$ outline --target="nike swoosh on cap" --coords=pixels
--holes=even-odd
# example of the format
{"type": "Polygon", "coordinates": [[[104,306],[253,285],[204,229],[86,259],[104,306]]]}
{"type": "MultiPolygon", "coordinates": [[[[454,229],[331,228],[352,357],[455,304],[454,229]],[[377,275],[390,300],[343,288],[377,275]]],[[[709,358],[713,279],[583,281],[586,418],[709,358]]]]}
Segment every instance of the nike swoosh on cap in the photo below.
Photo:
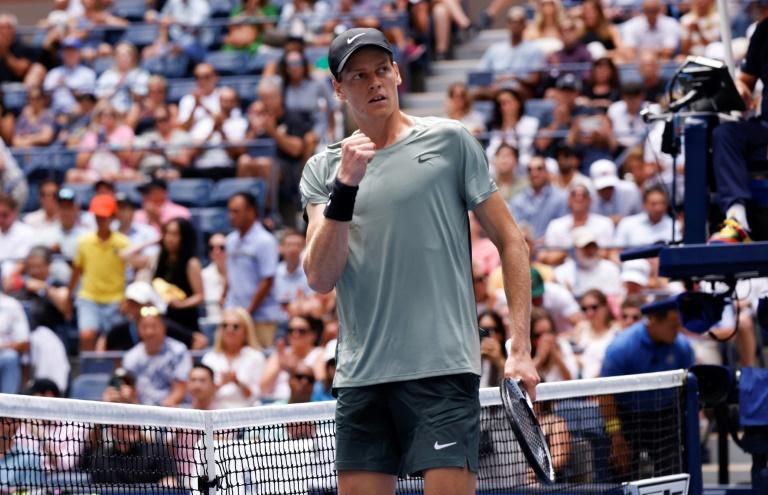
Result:
{"type": "Polygon", "coordinates": [[[433,447],[434,447],[435,450],[441,450],[448,447],[455,445],[456,445],[457,442],[453,442],[444,444],[440,444],[436,441],[433,447]]]}
{"type": "Polygon", "coordinates": [[[354,40],[366,34],[367,33],[360,33],[356,35],[346,39],[348,45],[354,42],[354,40]]]}

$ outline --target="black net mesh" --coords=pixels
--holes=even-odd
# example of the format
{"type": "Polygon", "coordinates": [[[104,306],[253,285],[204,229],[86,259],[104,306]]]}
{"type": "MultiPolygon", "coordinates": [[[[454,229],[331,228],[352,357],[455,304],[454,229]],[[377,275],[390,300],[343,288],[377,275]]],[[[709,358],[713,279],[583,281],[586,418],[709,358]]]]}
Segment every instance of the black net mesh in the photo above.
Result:
{"type": "MultiPolygon", "coordinates": [[[[501,405],[487,405],[482,408],[478,493],[621,493],[621,482],[684,472],[684,401],[683,388],[654,391],[570,398],[537,402],[534,406],[552,454],[557,483],[546,486],[539,484],[516,441],[501,405]]],[[[135,493],[208,493],[208,458],[202,423],[199,430],[143,425],[139,414],[131,418],[135,425],[108,425],[89,423],[86,416],[78,422],[0,418],[0,493],[120,494],[135,493]]],[[[328,419],[308,421],[282,420],[279,424],[238,428],[215,425],[213,437],[216,494],[335,494],[335,426],[330,413],[328,419]]],[[[398,493],[422,493],[423,479],[417,476],[398,480],[398,493]]]]}

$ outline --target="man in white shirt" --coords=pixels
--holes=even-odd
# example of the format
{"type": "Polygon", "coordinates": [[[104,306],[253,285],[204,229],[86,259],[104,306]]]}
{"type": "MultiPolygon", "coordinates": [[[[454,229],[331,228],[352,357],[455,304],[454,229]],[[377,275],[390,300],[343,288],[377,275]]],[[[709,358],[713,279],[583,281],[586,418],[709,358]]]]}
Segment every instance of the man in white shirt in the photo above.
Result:
{"type": "Polygon", "coordinates": [[[48,73],[44,81],[43,87],[46,92],[52,92],[51,108],[58,115],[63,114],[70,115],[74,113],[78,104],[74,93],[89,89],[93,90],[96,85],[96,74],[92,69],[81,64],[81,58],[80,54],[81,42],[76,38],[65,38],[61,43],[61,55],[62,65],[54,68],[48,73]]]}
{"type": "Polygon", "coordinates": [[[571,213],[556,219],[552,220],[547,228],[544,238],[546,251],[542,252],[541,261],[555,266],[561,263],[566,259],[567,250],[573,247],[573,229],[580,226],[586,226],[593,232],[600,246],[607,247],[612,244],[614,233],[614,225],[609,217],[590,212],[591,204],[591,194],[588,188],[578,183],[569,189],[568,204],[571,213]]]}
{"type": "Polygon", "coordinates": [[[201,274],[203,281],[204,298],[206,310],[206,323],[217,324],[221,323],[222,300],[226,278],[226,237],[221,233],[215,233],[209,238],[208,245],[210,263],[202,270],[201,274]]]}
{"type": "Polygon", "coordinates": [[[614,162],[606,159],[594,161],[590,167],[590,173],[596,192],[592,207],[593,212],[609,217],[616,224],[624,217],[642,212],[642,203],[640,190],[635,184],[618,178],[617,173],[617,168],[614,162]]]}
{"type": "Polygon", "coordinates": [[[274,284],[276,297],[281,307],[280,323],[287,323],[289,316],[286,310],[289,305],[301,294],[305,296],[314,293],[309,286],[301,261],[301,256],[305,246],[305,237],[296,230],[288,229],[282,235],[280,241],[280,254],[283,260],[278,264],[274,284]]]}
{"type": "MultiPolygon", "coordinates": [[[[614,245],[620,248],[635,246],[649,245],[661,242],[670,242],[672,238],[672,219],[668,214],[668,198],[666,190],[658,184],[645,190],[643,194],[643,212],[626,217],[617,225],[614,245]]],[[[675,238],[679,238],[679,222],[675,230],[675,238]]]]}
{"type": "Polygon", "coordinates": [[[195,125],[191,132],[191,136],[195,144],[204,146],[193,150],[193,168],[182,169],[182,177],[209,177],[215,179],[235,175],[234,161],[232,157],[237,156],[239,150],[231,146],[223,146],[236,144],[243,141],[248,127],[248,122],[243,116],[239,106],[239,99],[235,90],[229,87],[219,88],[219,112],[213,115],[213,119],[206,119],[195,125]]]}
{"type": "Polygon", "coordinates": [[[21,303],[7,295],[0,293],[0,393],[8,393],[13,394],[18,392],[21,384],[21,356],[29,350],[29,325],[21,303]]]}
{"type": "Polygon", "coordinates": [[[648,127],[639,114],[646,106],[645,95],[642,85],[638,83],[628,83],[621,86],[621,100],[614,102],[608,107],[607,114],[610,121],[618,143],[625,148],[629,148],[642,144],[648,127]]]}
{"type": "Polygon", "coordinates": [[[18,218],[18,205],[15,199],[4,192],[0,192],[0,269],[4,276],[10,276],[17,271],[21,263],[37,240],[37,233],[33,228],[21,222],[18,218]]]}
{"type": "Polygon", "coordinates": [[[40,206],[38,210],[29,213],[24,216],[24,223],[35,229],[40,240],[39,245],[50,246],[60,227],[58,200],[59,185],[57,181],[53,179],[45,179],[39,185],[38,191],[40,206]]]}
{"type": "Polygon", "coordinates": [[[221,112],[220,101],[220,91],[217,87],[218,77],[213,66],[207,63],[200,63],[194,69],[194,75],[197,82],[196,87],[191,94],[186,95],[179,101],[178,122],[181,127],[194,135],[198,135],[213,127],[215,116],[221,112]]]}
{"type": "Polygon", "coordinates": [[[599,256],[599,246],[595,235],[586,227],[577,227],[573,232],[574,256],[570,257],[561,265],[555,269],[555,278],[557,282],[566,287],[578,298],[590,289],[598,289],[607,295],[617,295],[621,294],[620,270],[614,262],[603,259],[599,256]]]}
{"type": "Polygon", "coordinates": [[[621,27],[622,37],[627,47],[630,51],[631,59],[635,59],[640,51],[648,49],[654,51],[659,59],[670,60],[678,47],[680,42],[681,30],[678,21],[661,13],[665,5],[659,0],[643,0],[642,7],[643,13],[628,20],[621,27]]]}

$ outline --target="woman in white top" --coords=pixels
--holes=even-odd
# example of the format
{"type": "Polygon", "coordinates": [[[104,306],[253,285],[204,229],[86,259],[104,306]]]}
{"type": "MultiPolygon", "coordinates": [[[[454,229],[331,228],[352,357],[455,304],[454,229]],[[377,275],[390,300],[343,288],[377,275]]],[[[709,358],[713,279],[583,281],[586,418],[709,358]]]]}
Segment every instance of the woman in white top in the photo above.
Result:
{"type": "Polygon", "coordinates": [[[213,369],[218,389],[214,401],[214,408],[221,409],[252,406],[260,403],[260,383],[266,360],[257,342],[254,323],[248,312],[242,308],[231,308],[223,311],[221,323],[216,332],[213,350],[204,355],[201,362],[213,369]]]}
{"type": "Polygon", "coordinates": [[[575,331],[576,346],[580,353],[579,358],[582,378],[595,378],[599,376],[603,358],[608,346],[620,329],[620,325],[615,321],[608,304],[607,296],[599,289],[592,289],[585,292],[580,299],[580,306],[587,319],[576,326],[575,331]]]}
{"type": "Polygon", "coordinates": [[[473,99],[465,82],[454,82],[449,87],[447,91],[447,98],[445,102],[445,114],[447,118],[453,119],[458,121],[471,133],[476,136],[485,131],[485,124],[483,115],[478,111],[473,109],[473,99]]]}
{"type": "Polygon", "coordinates": [[[578,366],[576,359],[570,344],[563,338],[557,335],[554,321],[549,312],[542,308],[533,308],[531,312],[531,339],[533,359],[542,381],[546,382],[561,381],[577,378],[578,366]]]}
{"type": "Polygon", "coordinates": [[[289,380],[291,373],[300,362],[314,369],[318,360],[323,358],[323,348],[317,346],[318,339],[322,326],[322,322],[307,316],[294,316],[289,320],[286,335],[286,340],[278,340],[275,345],[275,350],[269,357],[261,381],[261,389],[264,397],[268,397],[276,401],[287,401],[290,396],[289,380]]]}
{"type": "Polygon", "coordinates": [[[519,152],[519,163],[526,165],[533,153],[533,143],[539,127],[539,120],[535,117],[525,114],[524,100],[520,93],[511,88],[500,88],[494,96],[492,117],[489,126],[490,138],[486,153],[491,162],[498,147],[505,142],[517,148],[519,152]]]}
{"type": "Polygon", "coordinates": [[[99,76],[96,85],[96,96],[101,100],[107,98],[121,115],[129,111],[134,100],[134,94],[143,97],[147,95],[148,81],[150,76],[148,72],[138,66],[138,52],[135,46],[127,42],[120,42],[115,49],[114,65],[99,76]]]}

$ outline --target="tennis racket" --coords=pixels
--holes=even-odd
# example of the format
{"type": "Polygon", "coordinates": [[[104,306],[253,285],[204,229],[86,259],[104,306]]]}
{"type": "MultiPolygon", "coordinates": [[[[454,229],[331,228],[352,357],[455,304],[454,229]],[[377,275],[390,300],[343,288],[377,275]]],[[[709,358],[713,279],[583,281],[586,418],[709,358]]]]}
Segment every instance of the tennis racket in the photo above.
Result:
{"type": "Polygon", "coordinates": [[[512,430],[526,459],[540,482],[547,484],[554,483],[555,477],[552,460],[545,436],[534,413],[532,405],[528,396],[519,382],[506,377],[500,386],[501,399],[512,430]]]}

